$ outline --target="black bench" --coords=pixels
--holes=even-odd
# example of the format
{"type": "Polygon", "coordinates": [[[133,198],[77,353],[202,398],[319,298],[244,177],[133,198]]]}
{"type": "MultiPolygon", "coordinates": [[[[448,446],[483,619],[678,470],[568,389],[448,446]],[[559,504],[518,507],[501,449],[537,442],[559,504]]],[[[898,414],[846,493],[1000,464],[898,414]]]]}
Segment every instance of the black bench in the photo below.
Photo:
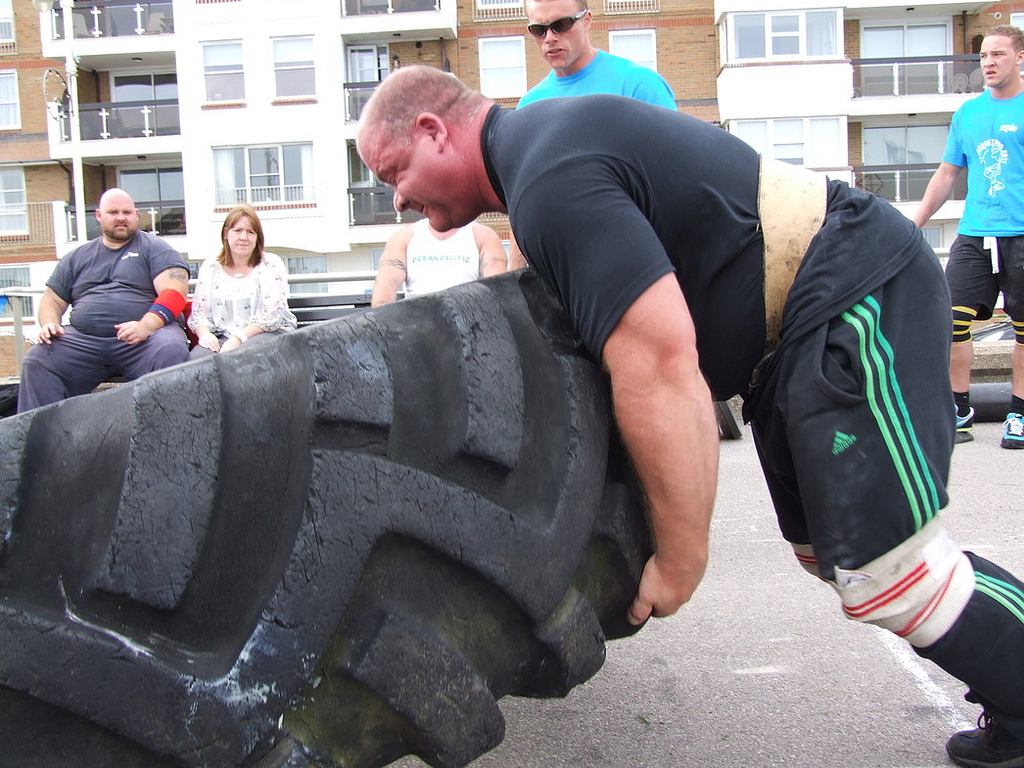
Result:
{"type": "Polygon", "coordinates": [[[370,295],[366,293],[358,294],[314,294],[288,297],[288,306],[295,316],[300,327],[327,320],[333,319],[370,308],[370,295]]]}

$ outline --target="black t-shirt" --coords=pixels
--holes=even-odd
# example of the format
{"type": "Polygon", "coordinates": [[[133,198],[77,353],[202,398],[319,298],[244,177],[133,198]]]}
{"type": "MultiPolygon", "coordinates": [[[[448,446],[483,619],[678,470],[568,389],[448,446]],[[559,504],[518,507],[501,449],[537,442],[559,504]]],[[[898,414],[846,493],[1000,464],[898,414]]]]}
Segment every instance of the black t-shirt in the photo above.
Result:
{"type": "Polygon", "coordinates": [[[63,300],[72,305],[70,322],[77,330],[90,335],[104,337],[116,336],[115,324],[141,319],[156,298],[153,281],[159,274],[172,267],[188,268],[184,258],[166,242],[144,231],[139,231],[132,240],[117,250],[106,248],[101,237],[84,244],[60,260],[46,284],[63,300]]]}
{"type": "MultiPolygon", "coordinates": [[[[606,339],[628,307],[659,277],[674,271],[694,321],[701,367],[716,397],[724,398],[744,390],[764,349],[763,245],[757,211],[759,156],[750,146],[722,129],[690,117],[622,97],[598,95],[538,102],[516,111],[492,107],[481,135],[484,161],[494,189],[506,205],[516,240],[529,262],[559,295],[590,353],[599,358],[606,339]]],[[[920,237],[913,223],[883,202],[838,182],[829,183],[830,205],[853,207],[853,214],[835,216],[808,250],[787,305],[783,333],[819,320],[840,303],[839,313],[904,265],[906,258],[899,255],[901,243],[920,237]],[[861,253],[856,242],[845,243],[847,224],[868,235],[868,253],[861,253]],[[802,309],[799,317],[790,312],[791,304],[802,309]],[[850,257],[851,264],[827,262],[850,257]]]]}

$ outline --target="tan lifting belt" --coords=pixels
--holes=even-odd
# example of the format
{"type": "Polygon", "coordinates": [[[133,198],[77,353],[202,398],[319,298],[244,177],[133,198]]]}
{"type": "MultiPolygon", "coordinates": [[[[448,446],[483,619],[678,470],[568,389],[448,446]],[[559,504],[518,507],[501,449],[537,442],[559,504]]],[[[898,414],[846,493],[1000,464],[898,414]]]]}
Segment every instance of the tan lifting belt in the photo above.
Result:
{"type": "Polygon", "coordinates": [[[803,168],[769,158],[761,158],[758,209],[764,241],[764,265],[765,329],[765,354],[770,353],[779,343],[783,309],[797,270],[813,236],[819,231],[824,220],[827,197],[826,177],[803,168]]]}

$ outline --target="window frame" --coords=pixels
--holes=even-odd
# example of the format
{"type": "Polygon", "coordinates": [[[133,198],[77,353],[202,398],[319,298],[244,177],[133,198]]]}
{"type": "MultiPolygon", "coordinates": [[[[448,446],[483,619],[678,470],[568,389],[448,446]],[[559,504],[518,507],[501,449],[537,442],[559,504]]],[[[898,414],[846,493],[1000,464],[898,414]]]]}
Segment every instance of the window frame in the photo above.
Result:
{"type": "Polygon", "coordinates": [[[527,92],[526,52],[525,35],[509,35],[478,38],[478,56],[480,79],[480,89],[482,93],[490,98],[520,98],[527,92]],[[485,49],[492,44],[504,43],[518,42],[519,62],[507,65],[497,66],[485,66],[485,49]],[[494,72],[498,70],[513,70],[518,69],[519,73],[518,82],[506,92],[497,93],[490,90],[490,85],[486,81],[486,76],[489,71],[494,72]]]}
{"type": "Polygon", "coordinates": [[[275,81],[275,93],[277,99],[288,99],[311,98],[316,97],[315,57],[314,35],[296,35],[271,38],[274,65],[275,81]],[[278,43],[295,42],[308,42],[308,47],[309,58],[300,60],[296,59],[283,60],[279,58],[278,43]],[[301,85],[308,86],[308,90],[297,93],[282,93],[281,75],[308,72],[308,84],[303,77],[301,85]]]}
{"type": "Polygon", "coordinates": [[[203,52],[203,66],[206,103],[239,103],[245,101],[245,81],[244,48],[242,40],[226,40],[222,41],[209,41],[201,43],[203,52]],[[225,82],[234,83],[236,76],[240,87],[240,95],[231,94],[220,98],[215,98],[211,93],[211,77],[233,78],[225,82]],[[226,64],[210,65],[207,61],[207,52],[215,48],[230,48],[237,48],[238,52],[237,64],[234,60],[226,64]],[[211,71],[211,66],[220,68],[211,71]]]}
{"type": "Polygon", "coordinates": [[[0,131],[13,130],[20,130],[22,126],[20,106],[20,100],[18,71],[14,69],[9,70],[0,70],[0,79],[10,79],[12,86],[12,100],[0,102],[0,115],[2,115],[5,107],[9,107],[12,111],[13,123],[0,123],[0,131]]]}
{"type": "Polygon", "coordinates": [[[725,43],[727,63],[746,63],[763,61],[794,60],[825,60],[843,57],[843,16],[840,8],[815,8],[811,9],[745,12],[729,13],[725,21],[726,27],[725,43]],[[832,29],[834,41],[834,51],[821,54],[808,54],[809,42],[808,16],[828,13],[832,16],[832,29]],[[763,54],[758,56],[740,56],[737,35],[738,20],[742,18],[761,18],[760,28],[762,33],[763,54]],[[774,53],[772,46],[774,41],[783,41],[795,38],[797,45],[797,52],[786,52],[774,53]],[[796,31],[781,29],[773,33],[772,21],[785,19],[794,16],[798,21],[796,31]]]}
{"type": "MultiPolygon", "coordinates": [[[[214,187],[215,203],[217,207],[231,206],[244,202],[254,206],[269,207],[287,207],[293,205],[308,205],[316,202],[316,190],[312,171],[315,166],[313,159],[313,142],[283,142],[285,143],[220,146],[212,148],[214,168],[214,187]],[[224,165],[218,158],[218,153],[230,153],[236,157],[240,151],[242,159],[241,174],[245,187],[233,186],[229,188],[222,187],[216,171],[224,165]],[[276,150],[277,171],[253,172],[253,152],[276,150]],[[277,176],[276,184],[253,185],[254,178],[277,176]],[[289,179],[297,171],[302,177],[307,166],[309,170],[310,179],[301,178],[299,184],[290,184],[289,179]],[[289,159],[289,150],[298,150],[300,154],[297,169],[289,159]],[[266,199],[258,199],[262,190],[276,190],[276,195],[268,194],[266,199]],[[289,195],[289,187],[301,190],[297,198],[289,195]]],[[[232,159],[230,169],[237,180],[239,170],[236,166],[236,160],[232,159]]]]}
{"type": "Polygon", "coordinates": [[[609,53],[626,59],[657,72],[657,38],[656,29],[652,28],[646,28],[642,29],[633,29],[609,30],[609,53]],[[617,51],[615,43],[616,38],[624,38],[628,36],[639,36],[641,35],[648,35],[651,44],[650,49],[651,55],[650,62],[638,60],[629,56],[624,55],[622,51],[617,51]]]}
{"type": "Polygon", "coordinates": [[[819,116],[811,117],[771,118],[732,121],[728,129],[731,133],[747,143],[760,153],[776,159],[806,167],[835,167],[846,163],[845,158],[838,156],[845,145],[843,133],[843,116],[819,116]],[[807,146],[818,146],[819,142],[814,141],[812,123],[830,123],[835,125],[835,144],[836,156],[830,159],[815,156],[808,162],[807,146]],[[795,145],[793,141],[777,140],[776,123],[792,123],[800,121],[801,127],[801,158],[799,163],[794,163],[792,157],[780,157],[777,150],[781,147],[795,145]],[[741,126],[753,126],[762,124],[765,128],[765,146],[759,147],[749,142],[738,129],[741,126]],[[814,162],[821,160],[825,162],[814,162]]]}
{"type": "Polygon", "coordinates": [[[15,167],[0,168],[0,175],[5,177],[9,174],[20,182],[20,186],[14,186],[8,187],[6,181],[0,188],[0,236],[20,236],[29,234],[28,203],[25,175],[23,168],[15,167]],[[17,217],[20,226],[9,228],[4,228],[9,217],[13,219],[17,217]]]}

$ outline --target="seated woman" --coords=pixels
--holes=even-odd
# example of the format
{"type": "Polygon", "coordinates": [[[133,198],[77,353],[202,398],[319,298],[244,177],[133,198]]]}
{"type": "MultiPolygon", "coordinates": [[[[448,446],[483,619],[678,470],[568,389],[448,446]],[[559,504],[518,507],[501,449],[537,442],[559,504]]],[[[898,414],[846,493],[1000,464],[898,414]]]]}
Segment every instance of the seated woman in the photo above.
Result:
{"type": "Polygon", "coordinates": [[[254,209],[247,205],[239,205],[229,212],[222,227],[222,248],[217,257],[208,259],[201,265],[193,296],[189,326],[198,338],[198,344],[190,354],[191,358],[236,349],[249,340],[268,337],[262,334],[281,334],[298,328],[296,319],[288,307],[288,287],[284,263],[277,255],[263,251],[264,237],[261,223],[254,209]]]}

